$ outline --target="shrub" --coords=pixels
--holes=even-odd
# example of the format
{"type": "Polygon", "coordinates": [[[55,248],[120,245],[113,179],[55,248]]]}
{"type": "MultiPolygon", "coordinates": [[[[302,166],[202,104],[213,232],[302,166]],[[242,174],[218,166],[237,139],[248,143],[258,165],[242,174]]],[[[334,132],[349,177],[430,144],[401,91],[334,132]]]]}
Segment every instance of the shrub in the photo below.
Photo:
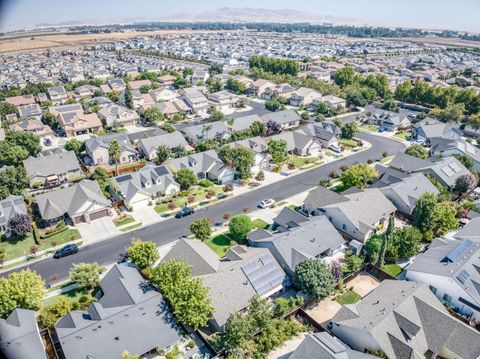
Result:
{"type": "Polygon", "coordinates": [[[174,203],[176,202],[169,202],[167,206],[167,207],[169,210],[173,210],[178,206],[174,203]]]}
{"type": "Polygon", "coordinates": [[[265,179],[265,175],[263,171],[261,171],[263,170],[259,171],[255,178],[258,181],[264,181],[265,179]]]}
{"type": "Polygon", "coordinates": [[[195,202],[195,197],[191,195],[187,197],[187,202],[190,204],[194,202],[195,202]]]}
{"type": "Polygon", "coordinates": [[[225,192],[229,192],[233,191],[233,185],[229,183],[227,184],[225,184],[223,188],[224,193],[225,192]]]}
{"type": "Polygon", "coordinates": [[[133,239],[132,244],[127,250],[128,256],[131,262],[135,265],[142,270],[152,265],[159,259],[159,255],[157,249],[156,244],[152,242],[147,241],[143,241],[139,239],[133,239]]]}
{"type": "Polygon", "coordinates": [[[213,182],[208,179],[203,179],[198,182],[198,184],[202,187],[207,188],[213,186],[213,182]]]}
{"type": "Polygon", "coordinates": [[[229,225],[230,233],[237,242],[241,243],[245,243],[247,235],[251,231],[252,227],[252,221],[248,216],[243,214],[239,214],[231,219],[229,225]]]}
{"type": "Polygon", "coordinates": [[[290,162],[287,166],[289,170],[294,170],[296,167],[294,163],[290,162]]]}

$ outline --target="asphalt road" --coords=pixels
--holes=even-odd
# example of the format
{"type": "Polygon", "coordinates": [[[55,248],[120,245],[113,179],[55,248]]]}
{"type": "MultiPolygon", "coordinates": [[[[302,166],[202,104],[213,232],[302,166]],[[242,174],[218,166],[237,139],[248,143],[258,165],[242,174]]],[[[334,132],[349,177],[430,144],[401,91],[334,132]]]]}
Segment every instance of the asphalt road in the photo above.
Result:
{"type": "MultiPolygon", "coordinates": [[[[384,151],[393,154],[404,151],[405,147],[398,141],[369,134],[361,133],[359,137],[371,143],[371,148],[348,157],[313,169],[261,188],[198,210],[191,216],[180,219],[173,218],[100,242],[80,248],[77,254],[60,259],[49,258],[27,266],[41,275],[48,284],[66,279],[72,264],[80,262],[97,262],[104,265],[112,263],[120,259],[125,250],[130,244],[131,238],[135,237],[154,242],[158,245],[163,245],[173,241],[184,235],[189,235],[189,224],[194,220],[201,217],[207,217],[217,222],[224,222],[223,215],[226,211],[232,215],[242,212],[243,208],[255,209],[261,199],[272,198],[278,201],[282,200],[307,190],[317,185],[321,179],[328,178],[329,172],[333,170],[338,171],[343,164],[348,166],[356,162],[365,162],[369,159],[381,159],[384,151]]],[[[2,277],[7,275],[10,271],[2,273],[2,277]]]]}

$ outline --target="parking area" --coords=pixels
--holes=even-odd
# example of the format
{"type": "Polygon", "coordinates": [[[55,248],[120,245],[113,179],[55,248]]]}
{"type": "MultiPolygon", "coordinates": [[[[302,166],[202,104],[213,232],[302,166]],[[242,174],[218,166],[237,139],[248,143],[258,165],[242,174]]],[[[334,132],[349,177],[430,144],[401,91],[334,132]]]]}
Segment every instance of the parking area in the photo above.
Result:
{"type": "Polygon", "coordinates": [[[76,226],[85,242],[91,241],[95,241],[100,240],[119,233],[119,232],[115,225],[110,217],[103,217],[92,221],[88,223],[80,223],[76,225],[76,226]]]}
{"type": "Polygon", "coordinates": [[[146,225],[151,224],[157,222],[161,219],[159,215],[155,211],[153,206],[147,206],[149,205],[145,206],[139,206],[135,207],[131,213],[131,214],[135,221],[139,223],[143,223],[143,225],[146,225]]]}

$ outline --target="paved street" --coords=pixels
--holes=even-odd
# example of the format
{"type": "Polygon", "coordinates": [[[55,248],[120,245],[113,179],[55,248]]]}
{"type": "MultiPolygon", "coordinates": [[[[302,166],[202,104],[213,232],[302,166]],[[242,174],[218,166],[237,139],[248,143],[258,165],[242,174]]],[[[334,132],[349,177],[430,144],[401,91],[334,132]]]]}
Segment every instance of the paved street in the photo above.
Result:
{"type": "MultiPolygon", "coordinates": [[[[80,248],[79,252],[75,255],[60,259],[51,258],[31,264],[30,269],[37,271],[48,283],[53,278],[57,281],[66,279],[71,265],[80,262],[97,262],[101,264],[108,264],[118,260],[129,245],[132,237],[138,237],[145,240],[153,241],[159,245],[163,245],[177,239],[181,236],[190,234],[188,227],[193,220],[202,217],[208,217],[217,222],[224,222],[223,215],[226,211],[232,215],[242,212],[243,208],[255,209],[260,200],[267,198],[272,198],[279,201],[318,185],[320,180],[327,177],[329,172],[333,170],[338,171],[341,166],[350,165],[356,162],[365,162],[369,159],[381,159],[383,151],[388,151],[389,155],[404,151],[404,145],[397,141],[365,133],[361,133],[359,137],[371,143],[372,148],[339,160],[272,184],[196,211],[195,215],[180,219],[174,218],[150,225],[128,233],[100,242],[80,248]]],[[[1,275],[9,274],[6,272],[1,275]]]]}

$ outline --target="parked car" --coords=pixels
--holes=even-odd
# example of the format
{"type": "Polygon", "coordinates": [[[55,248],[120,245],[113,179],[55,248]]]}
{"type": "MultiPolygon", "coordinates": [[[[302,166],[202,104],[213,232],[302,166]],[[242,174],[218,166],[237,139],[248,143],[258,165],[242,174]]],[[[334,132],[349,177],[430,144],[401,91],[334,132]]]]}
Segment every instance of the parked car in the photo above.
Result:
{"type": "Polygon", "coordinates": [[[58,259],[66,256],[72,255],[78,252],[78,248],[76,244],[68,244],[63,247],[55,252],[54,254],[54,258],[58,259]]]}
{"type": "Polygon", "coordinates": [[[47,146],[51,146],[52,144],[52,140],[49,138],[45,138],[44,141],[44,145],[47,146]]]}
{"type": "Polygon", "coordinates": [[[260,208],[269,208],[275,204],[275,200],[271,199],[264,199],[266,200],[262,200],[259,205],[260,208]]]}
{"type": "Polygon", "coordinates": [[[183,207],[182,207],[180,211],[179,211],[175,214],[175,218],[182,218],[186,216],[190,215],[194,213],[194,209],[189,207],[185,207],[187,206],[183,207]]]}
{"type": "Polygon", "coordinates": [[[329,149],[334,152],[339,153],[343,152],[341,151],[343,150],[339,147],[333,144],[329,145],[331,146],[328,146],[328,150],[329,149]]]}

